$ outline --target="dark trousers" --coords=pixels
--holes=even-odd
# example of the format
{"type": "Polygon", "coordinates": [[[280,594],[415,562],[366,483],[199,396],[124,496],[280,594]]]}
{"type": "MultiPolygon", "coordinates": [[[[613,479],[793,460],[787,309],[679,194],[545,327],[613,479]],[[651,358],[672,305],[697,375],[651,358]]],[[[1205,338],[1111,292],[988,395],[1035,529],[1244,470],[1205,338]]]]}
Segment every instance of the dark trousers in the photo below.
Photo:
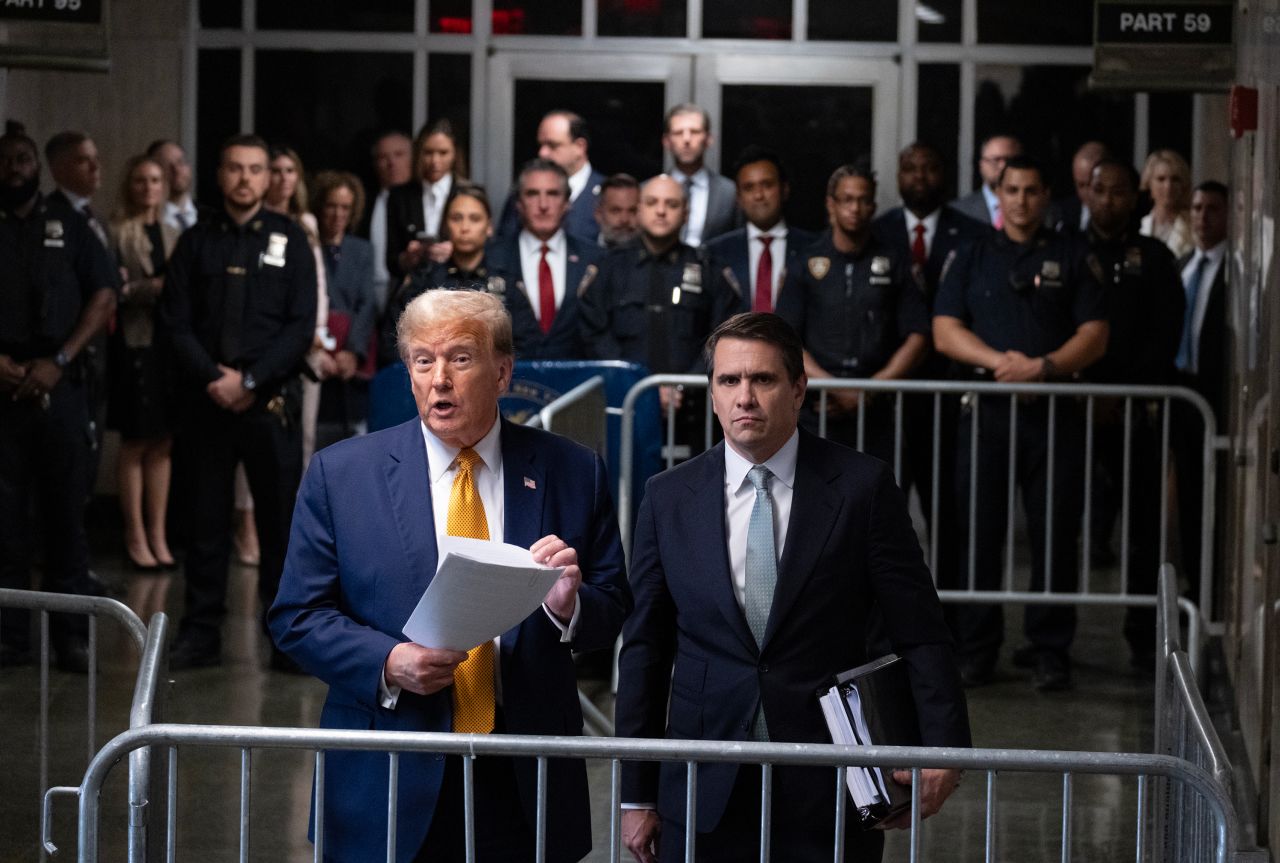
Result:
{"type": "MultiPolygon", "coordinates": [[[[1187,403],[1180,400],[1173,403],[1171,438],[1176,474],[1179,530],[1182,558],[1179,573],[1190,582],[1190,596],[1199,604],[1199,586],[1202,578],[1201,561],[1203,542],[1202,534],[1204,514],[1203,496],[1205,479],[1203,448],[1205,444],[1204,422],[1200,412],[1187,403]]],[[[1216,451],[1211,457],[1218,459],[1216,451]]]]}
{"type": "MultiPolygon", "coordinates": [[[[89,550],[85,524],[86,492],[89,486],[90,438],[88,405],[82,384],[65,377],[51,393],[47,410],[36,400],[13,401],[10,394],[0,394],[0,587],[22,589],[31,588],[32,538],[39,534],[43,539],[43,577],[40,585],[46,591],[88,595],[101,593],[89,577],[89,550]],[[41,527],[37,532],[31,522],[32,505],[41,527]]],[[[29,646],[29,615],[26,611],[6,610],[0,620],[0,632],[5,644],[22,650],[29,646]]],[[[54,615],[51,620],[55,639],[87,633],[87,618],[77,615],[54,615]]]]}
{"type": "MultiPolygon", "coordinates": [[[[774,789],[771,805],[771,859],[793,863],[827,863],[834,858],[834,795],[823,794],[821,803],[815,805],[812,792],[799,797],[785,793],[791,778],[812,788],[834,787],[834,770],[778,767],[774,770],[774,789]]],[[[740,768],[723,817],[712,831],[696,834],[696,859],[700,863],[737,863],[759,859],[761,770],[757,765],[744,765],[740,768]]],[[[846,801],[845,863],[879,863],[883,854],[884,834],[877,831],[864,831],[857,823],[852,801],[846,801]]],[[[679,863],[684,860],[685,826],[664,818],[659,839],[659,860],[663,863],[679,863]]]]}
{"type": "MultiPolygon", "coordinates": [[[[959,520],[959,578],[962,585],[968,585],[969,526],[972,518],[974,529],[974,581],[979,590],[1001,590],[1005,566],[1004,543],[1007,531],[1009,458],[1011,448],[1016,446],[1015,483],[1021,494],[1032,549],[1030,590],[1044,590],[1046,543],[1051,535],[1051,588],[1063,592],[1075,591],[1079,581],[1077,539],[1083,507],[1083,421],[1078,405],[1068,398],[1056,398],[1052,507],[1049,514],[1049,401],[1044,396],[1017,406],[1016,440],[1010,436],[1010,403],[1008,397],[987,397],[977,405],[979,438],[976,466],[977,485],[976,508],[970,508],[972,414],[977,400],[962,408],[957,435],[955,490],[959,520]]],[[[980,661],[993,661],[1003,640],[1003,620],[1000,605],[964,605],[955,610],[959,656],[980,661]]],[[[1037,648],[1065,655],[1073,639],[1077,617],[1073,606],[1031,606],[1026,607],[1024,622],[1025,637],[1037,648]]]]}
{"type": "Polygon", "coordinates": [[[216,642],[226,609],[225,602],[231,546],[234,476],[237,463],[243,462],[254,503],[255,522],[260,546],[258,591],[264,614],[274,600],[282,570],[293,506],[301,476],[301,446],[299,424],[291,413],[286,420],[257,404],[241,415],[222,410],[210,402],[193,405],[174,443],[175,460],[187,481],[188,550],[186,560],[186,605],[181,630],[194,638],[216,642]]]}
{"type": "MultiPolygon", "coordinates": [[[[1130,410],[1129,476],[1125,476],[1125,424],[1123,399],[1111,404],[1100,401],[1096,404],[1096,415],[1091,502],[1091,547],[1108,542],[1114,524],[1121,521],[1117,551],[1124,550],[1127,533],[1127,564],[1128,592],[1138,594],[1154,594],[1161,560],[1160,537],[1160,517],[1166,502],[1161,496],[1162,426],[1159,402],[1133,401],[1130,410]],[[1127,527],[1123,520],[1123,491],[1126,484],[1130,490],[1127,527]]],[[[1155,609],[1130,607],[1126,612],[1124,632],[1133,651],[1145,653],[1155,648],[1155,609]]]]}

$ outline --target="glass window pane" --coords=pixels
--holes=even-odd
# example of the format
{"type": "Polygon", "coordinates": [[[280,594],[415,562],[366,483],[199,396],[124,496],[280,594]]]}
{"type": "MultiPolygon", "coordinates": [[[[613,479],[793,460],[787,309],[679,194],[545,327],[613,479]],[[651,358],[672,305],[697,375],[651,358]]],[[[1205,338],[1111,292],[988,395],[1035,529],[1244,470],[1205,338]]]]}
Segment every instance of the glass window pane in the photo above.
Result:
{"type": "Polygon", "coordinates": [[[430,122],[443,118],[450,121],[459,140],[460,156],[467,171],[461,173],[466,176],[475,169],[471,156],[470,136],[471,114],[471,56],[467,54],[433,54],[428,57],[427,103],[430,122]]]}
{"type": "Polygon", "coordinates": [[[286,144],[298,152],[309,174],[324,169],[345,169],[371,180],[370,149],[379,134],[390,129],[409,130],[412,119],[412,54],[355,52],[320,52],[289,50],[264,50],[256,52],[255,101],[255,130],[271,144],[286,144]]]}
{"type": "Polygon", "coordinates": [[[581,0],[494,0],[492,12],[492,32],[497,35],[582,35],[581,15],[582,7],[581,0]]]}
{"type": "Polygon", "coordinates": [[[227,2],[227,0],[199,0],[199,11],[200,27],[207,29],[240,29],[242,25],[242,4],[238,2],[227,2]]]}
{"type": "Polygon", "coordinates": [[[1092,45],[1093,18],[1093,0],[977,0],[978,41],[982,43],[1009,44],[1092,45]]]}
{"type": "Polygon", "coordinates": [[[471,34],[472,30],[472,0],[429,0],[430,32],[437,33],[471,34]]]}
{"type": "Polygon", "coordinates": [[[566,109],[578,113],[587,121],[589,137],[588,156],[594,168],[606,174],[624,171],[642,180],[661,172],[663,163],[661,139],[665,102],[665,84],[661,82],[604,81],[594,82],[531,79],[518,79],[515,83],[515,112],[512,178],[523,163],[537,155],[536,132],[541,118],[551,110],[566,109]]]}
{"type": "Polygon", "coordinates": [[[878,41],[897,42],[898,0],[813,0],[809,0],[808,39],[813,40],[878,41]]]}
{"type": "Polygon", "coordinates": [[[361,0],[355,4],[347,0],[310,0],[302,4],[295,0],[257,0],[257,26],[261,29],[284,29],[367,32],[412,32],[414,24],[414,4],[403,0],[361,0]]]}
{"type": "Polygon", "coordinates": [[[956,64],[921,64],[918,69],[917,139],[934,147],[942,156],[945,172],[947,199],[955,198],[958,186],[957,168],[959,131],[960,67],[956,64]]]}
{"type": "MultiPolygon", "coordinates": [[[[1133,146],[1133,94],[1090,91],[1087,86],[1089,67],[1051,66],[978,65],[976,69],[975,150],[981,140],[992,134],[1007,132],[1020,138],[1026,152],[1042,161],[1047,170],[1055,196],[1068,193],[1074,188],[1070,177],[1070,162],[1075,150],[1086,140],[1102,140],[1114,152],[1122,155],[1131,153],[1133,146]]],[[[978,182],[975,163],[974,189],[978,182]]]]}
{"type": "Polygon", "coordinates": [[[722,169],[729,172],[740,151],[749,144],[763,145],[778,151],[788,171],[792,193],[783,210],[788,223],[816,231],[826,227],[825,190],[828,177],[837,166],[869,155],[871,147],[873,90],[869,87],[732,85],[722,87],[721,160],[722,169]]]}
{"type": "Polygon", "coordinates": [[[198,52],[197,65],[197,137],[195,154],[196,184],[195,200],[216,207],[220,199],[216,181],[219,150],[223,141],[240,131],[240,86],[241,68],[240,51],[236,49],[203,49],[198,52]]]}
{"type": "Polygon", "coordinates": [[[602,36],[663,37],[685,37],[687,30],[687,0],[598,0],[598,34],[602,36]]]}
{"type": "Polygon", "coordinates": [[[792,0],[704,0],[702,25],[704,38],[777,39],[786,40],[792,38],[792,0]]]}
{"type": "MultiPolygon", "coordinates": [[[[1149,150],[1168,148],[1189,156],[1192,151],[1192,135],[1193,99],[1191,93],[1150,93],[1149,98],[1149,113],[1148,140],[1149,150]]],[[[1142,164],[1134,166],[1141,170],[1142,164]]]]}
{"type": "Polygon", "coordinates": [[[937,43],[942,42],[960,42],[962,37],[962,0],[917,0],[915,7],[915,15],[917,23],[917,38],[919,42],[937,43]]]}

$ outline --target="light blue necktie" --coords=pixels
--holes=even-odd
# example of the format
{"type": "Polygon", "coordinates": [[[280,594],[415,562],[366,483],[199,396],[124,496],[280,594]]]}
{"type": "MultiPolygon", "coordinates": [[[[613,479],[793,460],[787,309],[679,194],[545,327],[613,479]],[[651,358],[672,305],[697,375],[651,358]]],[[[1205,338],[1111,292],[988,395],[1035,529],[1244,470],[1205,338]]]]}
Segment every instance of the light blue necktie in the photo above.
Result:
{"type": "Polygon", "coordinates": [[[1181,371],[1189,370],[1193,357],[1193,345],[1194,335],[1193,330],[1195,311],[1199,292],[1208,260],[1206,255],[1199,253],[1198,260],[1189,279],[1184,286],[1186,297],[1186,307],[1184,317],[1184,325],[1179,349],[1175,360],[1177,368],[1181,371]]]}
{"type": "MultiPolygon", "coordinates": [[[[777,559],[774,535],[773,504],[769,494],[768,485],[771,473],[766,466],[758,465],[752,467],[748,475],[756,495],[748,526],[746,548],[746,570],[744,608],[748,624],[758,644],[762,644],[777,581],[777,559]]],[[[768,740],[762,704],[754,722],[752,738],[758,740],[768,740]]]]}

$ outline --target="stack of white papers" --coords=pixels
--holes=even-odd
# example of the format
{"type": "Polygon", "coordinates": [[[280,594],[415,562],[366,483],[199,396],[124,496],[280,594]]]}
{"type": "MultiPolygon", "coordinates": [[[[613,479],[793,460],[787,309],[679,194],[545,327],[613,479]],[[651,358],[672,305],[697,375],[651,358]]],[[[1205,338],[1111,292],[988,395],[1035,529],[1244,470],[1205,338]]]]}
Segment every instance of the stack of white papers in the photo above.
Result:
{"type": "MultiPolygon", "coordinates": [[[[874,744],[870,737],[856,685],[846,685],[844,699],[847,704],[848,713],[841,703],[841,687],[835,686],[818,698],[834,743],[853,746],[869,746],[874,744]],[[851,724],[849,716],[855,718],[851,724]]],[[[851,767],[847,768],[846,783],[855,804],[859,809],[867,809],[878,804],[888,804],[889,796],[882,771],[877,767],[851,767]]]]}

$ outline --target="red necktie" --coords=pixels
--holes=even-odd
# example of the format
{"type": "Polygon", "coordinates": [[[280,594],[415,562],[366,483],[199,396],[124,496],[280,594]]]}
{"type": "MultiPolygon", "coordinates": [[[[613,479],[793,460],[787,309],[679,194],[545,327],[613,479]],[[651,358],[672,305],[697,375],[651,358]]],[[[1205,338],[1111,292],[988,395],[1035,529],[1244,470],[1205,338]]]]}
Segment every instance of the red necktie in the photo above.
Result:
{"type": "Polygon", "coordinates": [[[997,230],[1002,230],[1004,223],[1002,212],[998,206],[997,206],[993,222],[993,227],[997,230]]]}
{"type": "Polygon", "coordinates": [[[543,243],[541,247],[541,255],[539,263],[539,286],[540,306],[539,313],[541,330],[545,333],[549,332],[553,323],[556,311],[553,279],[547,256],[549,249],[547,244],[543,243]]]}
{"type": "Polygon", "coordinates": [[[752,312],[773,312],[773,272],[770,245],[773,238],[771,235],[760,235],[759,239],[763,246],[758,262],[754,298],[752,312]]]}
{"type": "Polygon", "coordinates": [[[922,270],[925,266],[927,262],[927,253],[924,240],[926,228],[922,222],[916,224],[914,230],[915,236],[911,247],[911,251],[914,264],[922,270]]]}

